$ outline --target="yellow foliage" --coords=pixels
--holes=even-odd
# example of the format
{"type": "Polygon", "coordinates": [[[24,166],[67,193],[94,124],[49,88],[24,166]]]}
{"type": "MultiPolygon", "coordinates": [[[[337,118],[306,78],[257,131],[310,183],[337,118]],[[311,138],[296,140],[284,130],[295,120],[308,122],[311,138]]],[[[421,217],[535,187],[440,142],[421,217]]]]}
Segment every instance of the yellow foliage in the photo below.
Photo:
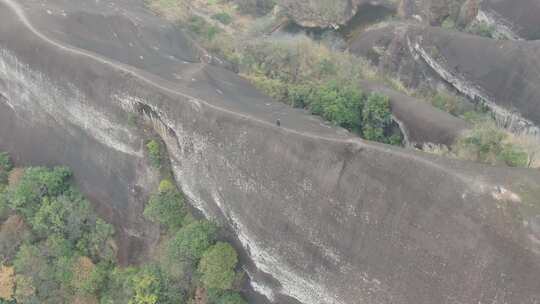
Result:
{"type": "Polygon", "coordinates": [[[16,285],[15,298],[19,303],[24,303],[26,298],[33,296],[35,292],[35,288],[34,288],[32,280],[30,277],[22,275],[16,275],[15,278],[16,285]]]}
{"type": "Polygon", "coordinates": [[[14,268],[5,266],[1,265],[3,266],[0,266],[0,298],[6,300],[10,300],[13,298],[14,294],[15,285],[14,268]]]}
{"type": "Polygon", "coordinates": [[[88,281],[95,267],[95,266],[91,259],[83,256],[79,258],[73,265],[73,278],[72,283],[74,287],[78,289],[82,289],[84,283],[88,281]]]}

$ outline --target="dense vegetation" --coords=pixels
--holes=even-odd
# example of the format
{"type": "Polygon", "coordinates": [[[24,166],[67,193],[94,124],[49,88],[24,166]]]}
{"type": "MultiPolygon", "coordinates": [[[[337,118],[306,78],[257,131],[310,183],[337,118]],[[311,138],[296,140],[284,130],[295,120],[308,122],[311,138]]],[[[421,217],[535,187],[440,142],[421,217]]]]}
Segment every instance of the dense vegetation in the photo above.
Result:
{"type": "Polygon", "coordinates": [[[467,133],[456,141],[452,149],[458,158],[472,160],[485,163],[493,164],[506,165],[512,167],[526,167],[530,166],[532,160],[526,150],[519,146],[508,141],[510,135],[496,127],[494,123],[490,121],[486,121],[476,124],[473,130],[467,133]]]}
{"type": "MultiPolygon", "coordinates": [[[[249,28],[236,29],[240,24],[235,22],[243,17],[238,13],[244,13],[239,6],[228,7],[224,4],[238,4],[242,1],[214,0],[205,8],[217,10],[212,17],[216,23],[194,14],[189,17],[176,19],[194,34],[194,38],[211,52],[224,58],[235,65],[237,70],[261,90],[276,99],[295,107],[304,108],[332,123],[343,127],[369,140],[398,145],[402,143],[402,138],[392,120],[388,99],[378,94],[372,95],[364,94],[359,85],[359,80],[366,79],[382,82],[395,89],[428,101],[437,108],[472,122],[473,130],[465,134],[449,147],[425,146],[424,150],[452,157],[499,165],[539,167],[534,157],[540,152],[540,147],[529,140],[512,135],[500,128],[482,105],[474,105],[453,93],[443,90],[409,91],[396,79],[376,72],[362,59],[329,47],[338,44],[331,34],[324,34],[316,41],[303,35],[268,37],[264,35],[274,28],[281,17],[272,15],[261,17],[249,24],[249,28]],[[226,24],[234,24],[234,29],[226,24]]],[[[450,13],[441,26],[448,28],[453,28],[474,34],[499,39],[506,39],[497,35],[494,27],[482,22],[474,22],[468,25],[461,23],[461,5],[454,5],[449,8],[450,13]]],[[[169,0],[177,3],[190,4],[182,0],[169,0]]],[[[253,4],[258,0],[245,0],[253,4]]],[[[159,12],[165,9],[154,6],[159,12]]]]}
{"type": "Polygon", "coordinates": [[[59,167],[51,169],[41,167],[14,169],[7,154],[0,152],[0,303],[112,303],[139,304],[172,303],[216,303],[241,304],[245,302],[236,290],[243,276],[236,272],[238,260],[236,252],[229,244],[217,241],[217,227],[208,221],[194,219],[187,210],[182,195],[170,181],[164,180],[145,208],[144,215],[149,219],[162,225],[166,233],[160,246],[163,250],[155,254],[155,258],[140,266],[121,268],[116,265],[116,250],[113,227],[99,218],[92,209],[89,203],[74,187],[71,180],[71,173],[67,168],[59,167]],[[205,302],[194,301],[196,296],[206,298],[205,302]]]}
{"type": "Polygon", "coordinates": [[[156,168],[160,168],[161,166],[161,156],[162,154],[161,147],[158,141],[154,140],[150,140],[146,145],[147,150],[150,161],[152,165],[156,168]]]}
{"type": "Polygon", "coordinates": [[[305,39],[272,41],[256,40],[246,45],[242,52],[242,72],[260,89],[276,99],[297,107],[305,108],[331,122],[352,131],[369,140],[398,145],[402,142],[399,132],[392,130],[393,122],[388,98],[377,94],[365,95],[357,84],[359,80],[365,77],[365,63],[361,60],[345,53],[334,54],[325,47],[317,44],[307,38],[305,39]]]}

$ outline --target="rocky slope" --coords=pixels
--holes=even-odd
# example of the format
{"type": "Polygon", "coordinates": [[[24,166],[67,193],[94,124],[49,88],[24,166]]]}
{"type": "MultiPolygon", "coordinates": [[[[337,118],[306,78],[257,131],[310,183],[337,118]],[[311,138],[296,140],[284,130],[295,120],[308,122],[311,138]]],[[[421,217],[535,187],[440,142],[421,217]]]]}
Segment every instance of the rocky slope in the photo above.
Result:
{"type": "Polygon", "coordinates": [[[426,86],[433,88],[441,84],[448,84],[472,100],[487,105],[496,115],[501,125],[517,133],[539,134],[540,92],[537,85],[540,66],[537,59],[540,54],[540,45],[535,42],[505,40],[501,41],[434,27],[426,27],[403,23],[375,29],[365,33],[352,42],[351,51],[368,58],[382,69],[394,74],[410,87],[420,88],[426,86]]]}
{"type": "Polygon", "coordinates": [[[195,207],[234,231],[251,262],[248,268],[254,288],[273,302],[314,304],[365,303],[534,303],[540,301],[540,209],[537,201],[540,179],[539,171],[496,168],[449,160],[398,148],[362,141],[337,128],[329,128],[313,117],[270,100],[232,72],[200,63],[195,52],[181,36],[167,35],[169,25],[145,13],[140,2],[121,0],[105,3],[76,0],[22,1],[0,0],[0,149],[8,149],[23,163],[67,164],[72,167],[85,192],[92,196],[99,210],[130,236],[146,246],[152,246],[151,232],[137,221],[142,199],[156,180],[144,157],[140,130],[129,127],[129,113],[148,120],[166,144],[176,179],[195,207]],[[277,118],[281,119],[281,128],[274,125],[277,118]]]}

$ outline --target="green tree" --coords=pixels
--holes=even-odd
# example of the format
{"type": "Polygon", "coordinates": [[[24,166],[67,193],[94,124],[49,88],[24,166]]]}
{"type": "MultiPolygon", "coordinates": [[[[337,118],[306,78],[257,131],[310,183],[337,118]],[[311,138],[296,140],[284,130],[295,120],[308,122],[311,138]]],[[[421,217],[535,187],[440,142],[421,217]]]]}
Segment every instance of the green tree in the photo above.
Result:
{"type": "Polygon", "coordinates": [[[489,121],[480,121],[474,126],[473,130],[460,137],[453,146],[452,149],[458,157],[475,161],[492,164],[501,164],[513,167],[527,167],[529,160],[529,154],[522,148],[514,144],[508,142],[508,134],[497,128],[493,122],[489,121]]]}
{"type": "Polygon", "coordinates": [[[52,199],[48,197],[44,197],[40,207],[35,214],[31,222],[34,230],[38,231],[41,235],[54,234],[63,234],[65,227],[65,223],[64,223],[67,211],[64,207],[62,203],[56,199],[52,199]]]}
{"type": "Polygon", "coordinates": [[[392,119],[390,109],[389,98],[378,93],[371,93],[367,99],[362,112],[362,129],[364,138],[368,140],[386,143],[388,138],[385,135],[385,130],[389,127],[392,122],[392,119]]]}
{"type": "Polygon", "coordinates": [[[185,216],[186,216],[187,212],[183,196],[169,180],[165,180],[160,183],[160,185],[158,193],[152,195],[144,210],[144,216],[151,221],[162,224],[169,229],[177,229],[181,227],[185,216]]]}
{"type": "Polygon", "coordinates": [[[81,241],[85,243],[84,251],[88,250],[88,234],[94,231],[96,226],[96,216],[92,210],[88,201],[79,193],[72,190],[69,190],[58,196],[54,197],[44,197],[41,204],[35,213],[34,217],[30,221],[33,229],[41,235],[44,236],[51,234],[61,234],[68,240],[73,243],[81,241]]]}
{"type": "Polygon", "coordinates": [[[170,241],[168,245],[168,254],[171,258],[175,258],[181,260],[185,260],[196,261],[200,259],[206,249],[210,247],[215,240],[217,229],[215,225],[207,221],[195,221],[179,230],[170,241]]]}
{"type": "Polygon", "coordinates": [[[47,238],[43,243],[43,247],[46,251],[48,256],[53,257],[67,257],[73,255],[73,245],[69,241],[65,239],[63,235],[57,234],[50,234],[47,238]]]}
{"type": "Polygon", "coordinates": [[[20,248],[13,262],[17,275],[23,275],[31,279],[32,284],[35,289],[35,296],[39,299],[39,303],[51,303],[51,299],[55,299],[57,303],[62,302],[65,295],[61,290],[57,275],[57,268],[50,264],[48,258],[43,254],[37,246],[29,244],[23,244],[20,248]]]}
{"type": "Polygon", "coordinates": [[[150,273],[142,273],[133,277],[134,294],[133,299],[129,300],[128,304],[154,304],[158,303],[160,290],[160,283],[158,278],[154,275],[150,273]]]}
{"type": "Polygon", "coordinates": [[[35,167],[26,169],[21,179],[14,189],[10,189],[8,196],[9,205],[12,209],[20,212],[28,219],[32,218],[35,213],[38,209],[41,202],[41,198],[45,196],[57,196],[69,189],[70,185],[68,181],[71,176],[70,170],[63,167],[57,167],[51,170],[43,167],[35,167]]]}
{"type": "Polygon", "coordinates": [[[464,158],[492,164],[496,163],[498,155],[503,151],[503,142],[507,136],[504,132],[496,128],[496,126],[492,123],[488,122],[486,123],[481,123],[475,126],[473,130],[459,139],[453,149],[458,155],[464,158]]]}
{"type": "Polygon", "coordinates": [[[135,294],[134,293],[134,282],[135,277],[139,275],[139,269],[132,267],[128,267],[124,268],[114,267],[110,266],[108,274],[107,283],[104,288],[101,292],[101,303],[106,304],[125,303],[129,299],[133,299],[135,294]]]}
{"type": "Polygon", "coordinates": [[[199,266],[199,271],[201,274],[201,280],[204,286],[209,289],[227,290],[232,288],[236,273],[234,270],[238,262],[238,257],[236,252],[232,246],[227,243],[220,242],[208,249],[202,256],[199,266]]]}
{"type": "Polygon", "coordinates": [[[97,218],[95,222],[95,225],[88,234],[88,253],[90,257],[104,261],[113,261],[115,257],[115,253],[113,249],[110,245],[110,241],[112,240],[114,234],[114,230],[113,226],[107,223],[103,219],[97,218]]]}
{"type": "Polygon", "coordinates": [[[160,169],[162,160],[161,157],[161,147],[160,143],[156,140],[150,140],[146,145],[150,161],[153,166],[160,169]]]}
{"type": "Polygon", "coordinates": [[[313,91],[309,97],[308,105],[313,114],[320,115],[327,120],[351,130],[359,129],[360,125],[360,115],[362,106],[363,94],[356,86],[350,85],[345,86],[335,81],[331,81],[324,84],[313,91]]]}

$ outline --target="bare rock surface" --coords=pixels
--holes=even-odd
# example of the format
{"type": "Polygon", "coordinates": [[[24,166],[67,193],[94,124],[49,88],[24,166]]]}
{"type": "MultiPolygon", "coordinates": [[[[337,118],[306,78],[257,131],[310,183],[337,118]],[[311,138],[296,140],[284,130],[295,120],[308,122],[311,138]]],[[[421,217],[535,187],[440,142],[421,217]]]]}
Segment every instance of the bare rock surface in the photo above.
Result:
{"type": "Polygon", "coordinates": [[[485,104],[491,108],[502,125],[518,133],[539,134],[540,114],[540,89],[537,84],[540,80],[540,43],[532,41],[496,40],[439,28],[409,24],[395,24],[361,34],[351,45],[351,51],[369,59],[382,69],[393,73],[409,86],[419,88],[423,86],[435,87],[441,83],[448,84],[474,101],[485,104]]]}
{"type": "Polygon", "coordinates": [[[11,151],[19,162],[27,164],[64,164],[72,167],[83,191],[92,197],[98,209],[135,241],[152,247],[152,232],[138,219],[144,198],[157,181],[144,157],[141,131],[128,125],[129,113],[143,117],[165,141],[176,179],[194,206],[235,232],[250,262],[248,268],[254,289],[276,303],[334,304],[445,303],[537,303],[540,299],[539,171],[499,168],[440,158],[417,152],[363,141],[310,115],[270,100],[233,72],[198,62],[193,48],[186,45],[182,36],[166,36],[169,25],[144,12],[139,1],[94,1],[72,0],[22,1],[0,0],[0,149],[11,151]],[[126,32],[126,41],[104,33],[103,24],[109,22],[110,32],[126,32]],[[141,33],[156,30],[164,35],[157,42],[141,33]],[[135,60],[140,49],[139,61],[151,57],[151,65],[135,60]],[[68,18],[71,13],[85,18],[68,18]],[[281,128],[274,124],[279,117],[281,128]]]}

